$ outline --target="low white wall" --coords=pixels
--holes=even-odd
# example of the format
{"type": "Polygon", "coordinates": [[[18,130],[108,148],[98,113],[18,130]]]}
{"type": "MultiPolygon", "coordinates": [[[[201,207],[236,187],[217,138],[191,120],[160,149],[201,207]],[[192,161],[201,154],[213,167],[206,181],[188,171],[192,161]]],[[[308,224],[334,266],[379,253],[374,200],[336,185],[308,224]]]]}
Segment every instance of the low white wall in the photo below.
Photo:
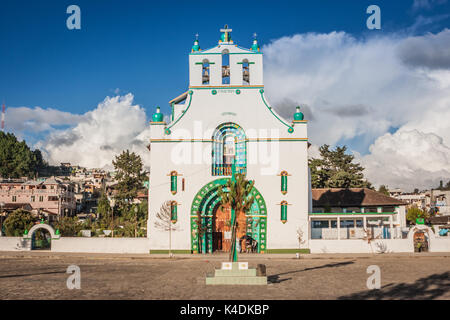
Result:
{"type": "Polygon", "coordinates": [[[149,238],[94,238],[73,237],[62,237],[57,240],[52,240],[51,249],[52,252],[73,252],[96,253],[149,253],[149,238]]]}
{"type": "Polygon", "coordinates": [[[410,240],[406,239],[385,239],[373,240],[370,244],[365,240],[358,239],[356,240],[327,240],[311,239],[309,242],[309,247],[312,253],[379,253],[383,252],[387,253],[400,252],[414,252],[413,246],[410,240]]]}
{"type": "Polygon", "coordinates": [[[21,237],[6,237],[2,236],[1,238],[0,236],[0,251],[13,251],[30,250],[30,246],[31,242],[29,241],[23,240],[23,238],[21,237]]]}
{"type": "Polygon", "coordinates": [[[437,237],[435,238],[430,240],[430,246],[429,251],[432,252],[450,252],[450,237],[437,237]]]}

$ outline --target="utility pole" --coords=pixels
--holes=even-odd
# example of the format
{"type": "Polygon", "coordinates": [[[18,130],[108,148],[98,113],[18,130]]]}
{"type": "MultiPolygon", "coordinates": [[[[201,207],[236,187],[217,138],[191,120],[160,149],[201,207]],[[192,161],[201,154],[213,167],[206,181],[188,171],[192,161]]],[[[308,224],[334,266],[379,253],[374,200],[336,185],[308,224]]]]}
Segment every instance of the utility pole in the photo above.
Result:
{"type": "Polygon", "coordinates": [[[137,236],[137,219],[138,209],[137,204],[134,208],[135,216],[135,239],[137,236]]]}
{"type": "Polygon", "coordinates": [[[4,201],[3,203],[2,201],[0,204],[1,209],[1,213],[0,228],[0,236],[3,236],[3,217],[4,213],[3,209],[5,205],[4,201]]]}

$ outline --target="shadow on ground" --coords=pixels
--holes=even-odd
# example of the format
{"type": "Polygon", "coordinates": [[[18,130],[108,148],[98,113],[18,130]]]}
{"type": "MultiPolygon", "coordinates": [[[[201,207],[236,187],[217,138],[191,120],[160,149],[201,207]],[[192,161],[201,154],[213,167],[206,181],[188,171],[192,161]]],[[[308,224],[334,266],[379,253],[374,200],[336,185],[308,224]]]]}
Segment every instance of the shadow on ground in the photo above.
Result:
{"type": "Polygon", "coordinates": [[[268,276],[268,282],[271,283],[280,283],[289,280],[293,278],[290,278],[280,279],[279,277],[283,275],[285,275],[302,272],[306,271],[319,269],[326,268],[330,268],[343,266],[347,265],[352,264],[355,262],[353,261],[345,261],[347,262],[342,262],[338,263],[328,264],[320,266],[307,268],[299,270],[286,272],[268,276]]]}
{"type": "Polygon", "coordinates": [[[51,271],[49,272],[44,272],[28,274],[22,274],[4,275],[0,276],[0,279],[5,278],[12,278],[23,277],[39,275],[56,274],[62,274],[67,272],[65,271],[51,271]]]}
{"type": "Polygon", "coordinates": [[[437,299],[450,292],[450,272],[446,272],[441,274],[434,274],[428,277],[422,278],[411,284],[403,283],[395,285],[391,283],[382,287],[379,289],[370,290],[339,297],[340,300],[356,300],[367,299],[374,300],[387,299],[400,300],[407,299],[424,300],[437,299]]]}

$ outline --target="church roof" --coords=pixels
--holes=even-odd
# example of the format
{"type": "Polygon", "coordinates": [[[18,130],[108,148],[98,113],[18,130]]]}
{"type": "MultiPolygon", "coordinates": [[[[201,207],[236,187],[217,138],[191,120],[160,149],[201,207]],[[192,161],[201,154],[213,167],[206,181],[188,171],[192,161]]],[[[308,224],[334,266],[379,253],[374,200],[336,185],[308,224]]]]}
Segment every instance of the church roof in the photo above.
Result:
{"type": "Polygon", "coordinates": [[[243,48],[235,44],[220,44],[208,49],[191,53],[191,55],[215,54],[222,54],[222,51],[226,49],[228,50],[230,54],[235,54],[239,53],[246,54],[257,54],[261,52],[255,52],[249,49],[245,48],[243,48]]]}
{"type": "Polygon", "coordinates": [[[234,43],[231,36],[232,29],[228,28],[228,25],[225,25],[225,27],[219,30],[222,32],[218,45],[206,50],[201,50],[199,45],[198,34],[196,34],[196,39],[192,48],[191,55],[216,54],[222,54],[223,50],[227,50],[231,54],[256,54],[260,53],[258,43],[257,45],[256,33],[254,34],[254,38],[252,47],[254,50],[246,48],[241,47],[234,43]]]}
{"type": "Polygon", "coordinates": [[[312,189],[312,197],[313,207],[323,207],[327,206],[334,207],[349,207],[372,206],[392,206],[405,205],[405,203],[397,199],[367,188],[321,188],[317,189],[312,189]]]}

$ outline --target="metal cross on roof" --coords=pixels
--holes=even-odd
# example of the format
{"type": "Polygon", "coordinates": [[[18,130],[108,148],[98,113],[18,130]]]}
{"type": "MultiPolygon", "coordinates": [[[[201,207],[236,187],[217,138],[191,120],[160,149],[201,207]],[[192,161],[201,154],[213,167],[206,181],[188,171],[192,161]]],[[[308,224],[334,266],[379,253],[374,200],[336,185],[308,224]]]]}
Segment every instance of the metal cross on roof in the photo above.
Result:
{"type": "Polygon", "coordinates": [[[228,26],[226,23],[223,29],[219,29],[221,30],[219,31],[224,33],[224,42],[228,42],[230,38],[228,34],[232,32],[232,29],[228,28],[228,26]]]}
{"type": "Polygon", "coordinates": [[[220,29],[220,32],[224,32],[227,33],[228,32],[232,32],[232,29],[229,29],[227,24],[226,23],[223,29],[220,29]]]}

